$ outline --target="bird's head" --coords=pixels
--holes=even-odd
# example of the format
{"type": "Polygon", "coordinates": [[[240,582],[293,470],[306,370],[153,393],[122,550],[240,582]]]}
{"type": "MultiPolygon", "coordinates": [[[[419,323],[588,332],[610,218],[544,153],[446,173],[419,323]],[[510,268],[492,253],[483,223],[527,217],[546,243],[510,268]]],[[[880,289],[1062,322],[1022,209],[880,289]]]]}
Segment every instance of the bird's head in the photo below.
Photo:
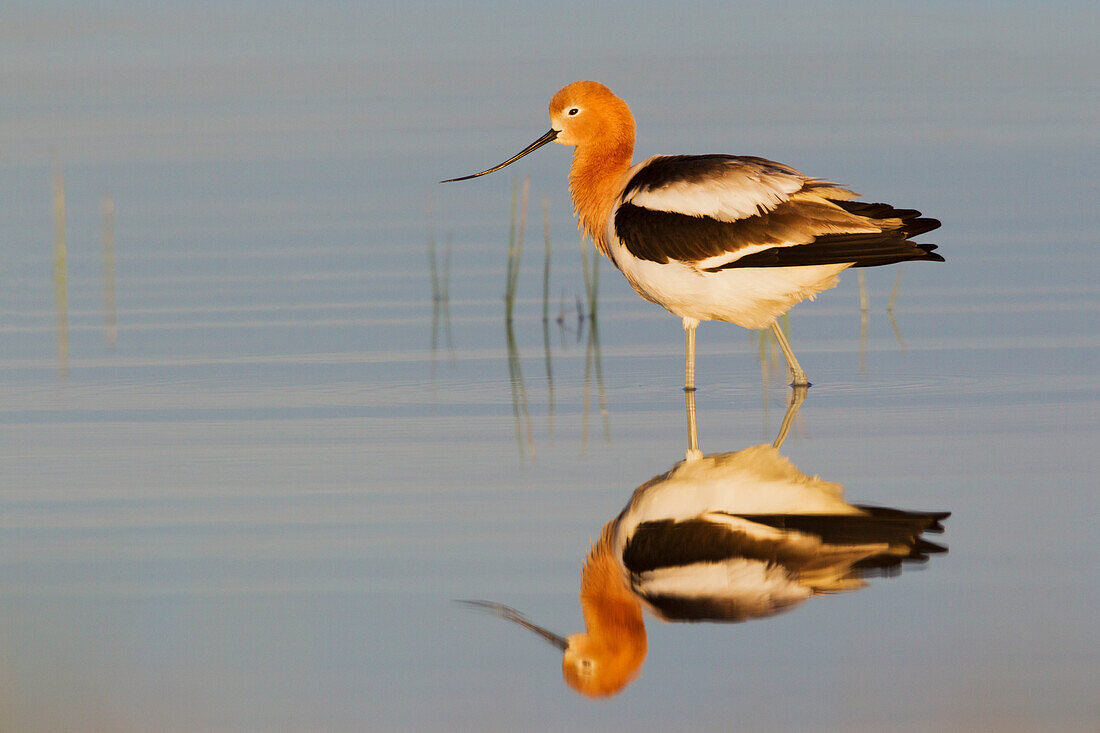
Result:
{"type": "Polygon", "coordinates": [[[557,132],[554,142],[575,146],[606,145],[633,145],[635,123],[628,106],[605,85],[594,81],[577,81],[564,87],[552,97],[549,108],[552,129],[557,132]]]}
{"type": "Polygon", "coordinates": [[[646,642],[644,634],[617,635],[578,633],[563,637],[533,623],[523,614],[508,606],[488,601],[461,601],[463,604],[484,610],[528,629],[563,652],[562,670],[564,680],[573,690],[590,697],[607,697],[619,692],[636,677],[646,656],[646,642]]]}
{"type": "Polygon", "coordinates": [[[591,697],[605,697],[617,694],[637,676],[646,656],[644,638],[640,647],[636,643],[618,644],[608,644],[606,640],[594,639],[587,633],[579,633],[568,637],[562,665],[564,681],[578,693],[591,697]]]}
{"type": "Polygon", "coordinates": [[[500,164],[478,173],[446,180],[441,183],[466,180],[486,175],[507,166],[550,142],[582,147],[592,147],[606,150],[629,161],[633,149],[635,124],[628,106],[601,83],[592,81],[576,81],[564,87],[553,96],[549,106],[551,129],[518,153],[500,164]]]}

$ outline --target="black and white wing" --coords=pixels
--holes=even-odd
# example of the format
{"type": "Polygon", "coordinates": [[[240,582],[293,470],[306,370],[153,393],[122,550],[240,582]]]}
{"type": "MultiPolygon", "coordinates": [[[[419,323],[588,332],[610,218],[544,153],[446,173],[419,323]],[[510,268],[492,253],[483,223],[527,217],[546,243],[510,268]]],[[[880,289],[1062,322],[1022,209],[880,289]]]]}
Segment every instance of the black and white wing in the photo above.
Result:
{"type": "Polygon", "coordinates": [[[621,556],[632,587],[658,616],[671,621],[739,621],[772,615],[792,607],[815,594],[848,590],[862,586],[864,577],[897,572],[902,563],[924,562],[930,554],[944,552],[945,548],[921,538],[924,532],[942,532],[942,521],[949,513],[917,513],[885,508],[860,507],[862,514],[824,515],[733,515],[715,511],[686,520],[657,520],[640,522],[626,542],[621,556]]]}
{"type": "Polygon", "coordinates": [[[805,176],[789,166],[757,157],[724,155],[656,156],[639,165],[623,191],[612,222],[616,239],[636,258],[664,264],[674,259],[706,272],[738,267],[777,267],[849,263],[859,266],[873,266],[913,259],[943,261],[932,245],[911,243],[910,238],[937,228],[940,222],[911,209],[898,209],[888,204],[855,201],[855,193],[836,184],[805,176]]]}
{"type": "Polygon", "coordinates": [[[641,522],[625,543],[622,559],[633,589],[659,617],[672,621],[719,621],[734,622],[775,614],[812,596],[812,590],[798,583],[794,570],[785,560],[793,558],[790,548],[784,549],[794,539],[789,533],[735,518],[723,517],[713,522],[713,514],[684,520],[661,520],[641,522]]]}

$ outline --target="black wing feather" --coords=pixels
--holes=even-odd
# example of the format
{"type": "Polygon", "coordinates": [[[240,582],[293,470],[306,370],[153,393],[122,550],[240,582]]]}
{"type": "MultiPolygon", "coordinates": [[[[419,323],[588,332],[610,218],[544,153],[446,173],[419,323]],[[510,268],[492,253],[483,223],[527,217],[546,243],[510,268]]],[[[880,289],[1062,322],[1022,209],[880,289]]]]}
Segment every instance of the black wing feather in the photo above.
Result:
{"type": "Polygon", "coordinates": [[[774,248],[747,255],[727,264],[704,270],[710,273],[733,268],[772,267],[786,267],[851,263],[856,267],[868,267],[885,265],[912,260],[919,260],[943,262],[945,258],[933,252],[938,246],[931,244],[917,244],[907,241],[903,231],[889,231],[880,233],[823,235],[817,238],[810,244],[774,248]]]}
{"type": "Polygon", "coordinates": [[[923,513],[873,507],[860,507],[866,514],[838,515],[754,514],[734,515],[750,521],[779,529],[794,530],[819,537],[824,543],[836,545],[885,543],[898,544],[914,542],[923,532],[943,532],[942,520],[950,516],[948,512],[923,513]]]}
{"type": "Polygon", "coordinates": [[[731,623],[742,622],[752,618],[774,614],[789,609],[795,602],[775,603],[763,611],[748,604],[743,599],[718,596],[696,596],[665,594],[646,594],[644,598],[660,615],[663,620],[673,622],[708,622],[731,623]]]}
{"type": "Polygon", "coordinates": [[[720,562],[734,557],[770,561],[777,560],[776,541],[759,539],[700,518],[679,521],[667,519],[640,523],[626,543],[623,552],[623,564],[631,573],[638,574],[662,568],[677,567],[706,562],[720,562]]]}

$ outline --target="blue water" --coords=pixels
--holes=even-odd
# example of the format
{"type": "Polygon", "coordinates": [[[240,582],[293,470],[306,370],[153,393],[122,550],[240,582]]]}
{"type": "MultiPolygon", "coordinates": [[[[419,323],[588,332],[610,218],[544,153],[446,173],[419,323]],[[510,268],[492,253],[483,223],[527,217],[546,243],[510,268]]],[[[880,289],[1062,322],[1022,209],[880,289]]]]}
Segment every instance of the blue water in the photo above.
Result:
{"type": "MultiPolygon", "coordinates": [[[[1096,480],[1100,447],[1100,293],[1096,249],[1100,113],[1093,4],[833,4],[819,10],[783,3],[757,7],[476,4],[84,5],[63,2],[8,6],[0,16],[0,662],[0,731],[481,730],[639,729],[1092,731],[1100,724],[1096,480]],[[630,103],[639,124],[638,158],[661,151],[761,154],[940,218],[942,263],[866,271],[867,312],[861,318],[857,275],[790,314],[791,340],[814,385],[782,450],[803,472],[844,484],[850,502],[953,513],[940,537],[950,552],[857,591],[816,598],[787,614],[737,625],[647,623],[650,653],[639,679],[609,701],[580,699],[561,682],[559,654],[514,625],[454,605],[453,598],[483,598],[512,605],[562,635],[580,630],[579,569],[591,542],[639,485],[682,460],[686,446],[680,323],[638,297],[606,262],[600,271],[597,338],[586,319],[580,244],[566,191],[567,151],[551,145],[508,171],[461,185],[434,182],[497,164],[545,131],[549,95],[574,78],[601,79],[630,103]],[[503,302],[512,184],[529,175],[531,197],[510,357],[503,302]],[[55,275],[55,175],[64,179],[66,300],[61,329],[55,275]],[[543,324],[543,199],[552,243],[549,323],[543,324]],[[449,257],[447,303],[432,300],[430,241],[441,277],[449,257]],[[104,198],[113,202],[113,269],[103,258],[104,198]]],[[[780,354],[735,326],[707,323],[699,330],[699,441],[707,454],[773,441],[787,401],[780,354]]]]}

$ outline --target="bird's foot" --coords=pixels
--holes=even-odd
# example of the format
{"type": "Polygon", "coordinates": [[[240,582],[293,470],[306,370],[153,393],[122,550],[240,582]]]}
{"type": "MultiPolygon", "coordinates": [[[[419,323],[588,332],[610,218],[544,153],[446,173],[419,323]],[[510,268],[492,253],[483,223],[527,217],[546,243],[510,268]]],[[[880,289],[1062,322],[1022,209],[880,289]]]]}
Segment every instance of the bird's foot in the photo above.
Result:
{"type": "Polygon", "coordinates": [[[790,380],[788,387],[797,388],[807,388],[812,386],[807,377],[806,373],[799,368],[797,371],[788,369],[788,376],[790,380]]]}

